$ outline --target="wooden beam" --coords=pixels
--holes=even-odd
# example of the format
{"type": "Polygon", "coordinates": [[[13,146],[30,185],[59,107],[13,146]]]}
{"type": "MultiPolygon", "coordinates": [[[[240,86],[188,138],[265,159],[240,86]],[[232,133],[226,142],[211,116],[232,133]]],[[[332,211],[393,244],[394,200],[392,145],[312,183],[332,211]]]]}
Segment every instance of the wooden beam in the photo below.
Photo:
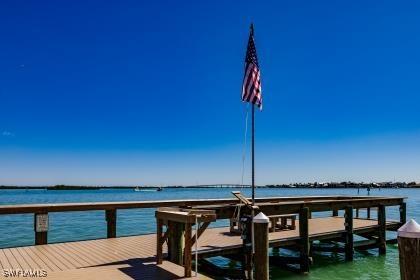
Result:
{"type": "Polygon", "coordinates": [[[169,231],[168,238],[168,257],[169,261],[173,262],[182,266],[183,262],[184,240],[184,224],[182,223],[172,221],[168,221],[168,228],[167,230],[169,231]]]}
{"type": "Polygon", "coordinates": [[[269,230],[269,220],[267,217],[266,221],[261,220],[260,222],[253,222],[254,230],[254,243],[255,249],[254,260],[255,280],[269,280],[269,238],[268,234],[269,230]]]}
{"type": "Polygon", "coordinates": [[[400,271],[400,275],[402,280],[416,280],[420,279],[420,267],[419,262],[420,256],[419,251],[420,253],[420,238],[411,238],[398,236],[398,241],[399,253],[400,271]]]}
{"type": "Polygon", "coordinates": [[[324,252],[330,252],[341,253],[345,253],[345,248],[338,246],[324,246],[312,245],[311,247],[311,251],[324,252]]]}
{"type": "Polygon", "coordinates": [[[34,216],[34,223],[35,241],[35,245],[43,245],[48,243],[48,228],[45,232],[43,229],[38,228],[37,223],[39,218],[41,218],[41,216],[47,215],[47,224],[46,226],[48,227],[48,218],[49,220],[48,213],[46,212],[42,212],[38,213],[35,213],[34,216]]]}
{"type": "Polygon", "coordinates": [[[354,249],[353,238],[353,207],[350,206],[345,209],[345,257],[346,261],[350,261],[353,260],[354,249]]]}
{"type": "Polygon", "coordinates": [[[105,211],[107,226],[107,238],[115,238],[116,236],[116,227],[117,213],[116,215],[117,210],[115,209],[111,209],[105,211]]]}
{"type": "Polygon", "coordinates": [[[198,232],[198,234],[196,238],[196,235],[197,233],[195,233],[191,240],[191,245],[193,246],[195,244],[195,240],[198,239],[207,228],[209,226],[210,222],[205,222],[199,227],[198,232]]]}
{"type": "Polygon", "coordinates": [[[401,226],[405,224],[406,222],[406,203],[404,202],[400,204],[399,213],[400,211],[400,220],[401,226]]]}
{"type": "Polygon", "coordinates": [[[238,191],[232,191],[232,194],[240,201],[247,206],[252,206],[252,202],[250,201],[238,191]]]}
{"type": "Polygon", "coordinates": [[[161,219],[157,219],[157,232],[156,236],[157,238],[156,242],[157,246],[156,251],[157,251],[156,256],[156,263],[158,264],[162,264],[163,260],[163,251],[162,232],[163,222],[161,219]]]}
{"type": "Polygon", "coordinates": [[[377,248],[377,240],[373,239],[369,239],[371,240],[363,240],[354,242],[354,249],[359,251],[363,251],[375,248],[377,248]]]}
{"type": "Polygon", "coordinates": [[[379,229],[378,233],[379,237],[378,244],[379,250],[379,254],[382,255],[386,254],[386,216],[385,207],[384,205],[380,205],[378,208],[378,219],[379,229]]]}
{"type": "Polygon", "coordinates": [[[310,253],[309,232],[309,209],[310,208],[304,207],[300,209],[299,214],[299,226],[300,248],[300,271],[303,273],[308,273],[309,271],[310,260],[309,257],[310,253]]]}
{"type": "Polygon", "coordinates": [[[276,265],[280,266],[290,264],[300,264],[300,257],[282,256],[271,256],[269,257],[270,265],[276,265]]]}
{"type": "MultiPolygon", "coordinates": [[[[176,207],[199,206],[215,206],[220,205],[237,207],[237,199],[198,199],[194,200],[172,200],[150,201],[109,202],[81,203],[40,204],[0,205],[0,214],[16,214],[50,212],[83,211],[118,209],[152,208],[163,207],[176,207]]],[[[274,197],[256,198],[257,205],[266,203],[274,205],[278,203],[284,203],[294,205],[298,205],[299,207],[312,205],[311,210],[320,211],[332,210],[333,205],[335,209],[341,209],[350,203],[354,203],[354,206],[367,207],[380,204],[387,205],[400,205],[403,201],[405,197],[359,197],[343,196],[339,197],[335,196],[310,196],[306,197],[274,197]]]]}
{"type": "Polygon", "coordinates": [[[185,235],[184,240],[185,238],[184,257],[184,276],[187,277],[191,277],[192,271],[192,246],[191,242],[192,230],[192,224],[190,223],[186,223],[185,226],[185,235]]]}

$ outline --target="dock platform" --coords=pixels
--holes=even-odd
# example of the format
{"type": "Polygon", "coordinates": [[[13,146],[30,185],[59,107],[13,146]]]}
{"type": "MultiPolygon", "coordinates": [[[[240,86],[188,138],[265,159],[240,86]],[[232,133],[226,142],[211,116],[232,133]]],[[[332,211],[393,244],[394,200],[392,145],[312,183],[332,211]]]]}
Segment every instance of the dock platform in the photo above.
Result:
{"type": "MultiPolygon", "coordinates": [[[[267,233],[260,231],[261,235],[255,235],[255,245],[267,252],[269,247],[279,249],[285,248],[294,251],[296,256],[269,255],[264,252],[264,262],[255,266],[268,271],[268,265],[274,265],[300,273],[309,273],[310,267],[314,260],[311,254],[316,251],[342,253],[347,261],[353,261],[354,250],[364,250],[377,249],[380,255],[386,254],[386,244],[396,242],[386,239],[386,231],[396,231],[406,220],[406,204],[403,197],[329,196],[313,196],[309,197],[269,197],[256,199],[256,205],[249,207],[236,199],[215,199],[82,203],[2,205],[0,209],[0,215],[33,214],[35,245],[22,247],[0,249],[0,279],[28,279],[28,274],[37,274],[35,278],[52,279],[181,279],[195,276],[195,264],[198,264],[199,272],[204,272],[212,277],[221,276],[237,279],[249,276],[252,270],[252,253],[250,246],[252,211],[263,213],[269,217],[294,217],[291,227],[281,227],[276,231],[277,222],[272,222],[272,230],[266,225],[267,233]],[[102,239],[60,243],[48,243],[49,224],[48,213],[63,212],[98,211],[103,210],[107,229],[107,239],[102,239]],[[117,237],[117,211],[124,209],[143,209],[150,208],[155,209],[156,225],[156,234],[125,237],[117,237]],[[207,259],[216,256],[222,256],[240,263],[242,268],[223,268],[212,263],[207,259]],[[387,207],[399,207],[399,221],[387,219],[387,207]],[[211,227],[211,223],[217,220],[231,221],[230,227],[211,227]],[[232,231],[232,221],[238,221],[238,214],[240,209],[241,232],[232,231]],[[315,212],[323,212],[322,217],[314,217],[315,212]]],[[[202,274],[197,274],[199,279],[212,279],[202,274]]],[[[241,201],[248,199],[241,196],[241,201]]]]}
{"type": "MultiPolygon", "coordinates": [[[[46,279],[169,279],[183,279],[184,267],[165,260],[161,265],[156,265],[155,258],[156,238],[155,234],[144,235],[83,241],[0,249],[0,266],[3,270],[12,271],[45,270],[47,274],[46,279]]],[[[200,258],[208,257],[216,255],[232,254],[241,251],[242,241],[239,236],[230,234],[228,227],[207,229],[200,238],[198,248],[198,254],[200,258]]],[[[327,217],[324,218],[309,219],[309,238],[315,240],[330,239],[344,233],[344,217],[327,217]]],[[[299,230],[269,232],[270,247],[289,245],[299,241],[299,230]]],[[[376,220],[361,219],[354,219],[354,232],[357,233],[373,231],[377,229],[378,225],[376,220]]],[[[399,222],[387,221],[387,227],[391,228],[397,226],[399,222]]],[[[211,279],[199,273],[198,279],[211,279]]]]}

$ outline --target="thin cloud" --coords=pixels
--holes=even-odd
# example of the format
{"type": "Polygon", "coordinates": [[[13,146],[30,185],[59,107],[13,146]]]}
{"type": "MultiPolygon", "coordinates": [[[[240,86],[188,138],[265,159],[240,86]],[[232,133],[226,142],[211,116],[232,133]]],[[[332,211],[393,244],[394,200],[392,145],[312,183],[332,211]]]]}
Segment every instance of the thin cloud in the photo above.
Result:
{"type": "Polygon", "coordinates": [[[7,137],[11,137],[15,136],[14,133],[13,133],[9,131],[3,131],[2,134],[2,136],[7,137]]]}

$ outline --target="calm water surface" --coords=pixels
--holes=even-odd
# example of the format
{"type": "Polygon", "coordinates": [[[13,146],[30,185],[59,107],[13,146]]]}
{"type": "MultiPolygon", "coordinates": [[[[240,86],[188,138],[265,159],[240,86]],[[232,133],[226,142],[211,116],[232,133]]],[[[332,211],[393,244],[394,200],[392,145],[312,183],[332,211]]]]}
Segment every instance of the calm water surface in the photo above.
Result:
{"type": "MultiPolygon", "coordinates": [[[[0,191],[0,204],[83,202],[118,201],[179,199],[224,198],[232,197],[231,192],[235,189],[167,189],[161,192],[135,192],[131,190],[117,190],[70,191],[18,190],[8,190],[0,191]]],[[[272,267],[272,279],[399,279],[398,250],[396,246],[389,244],[387,255],[379,257],[374,249],[365,254],[356,253],[354,262],[345,263],[341,254],[318,254],[314,256],[314,264],[311,268],[311,273],[307,276],[297,275],[272,267]]],[[[50,214],[50,221],[49,242],[58,242],[102,238],[106,238],[106,225],[103,211],[55,213],[50,214]]],[[[34,244],[33,223],[33,215],[0,215],[0,247],[9,247],[29,245],[34,244]]],[[[155,232],[154,209],[144,209],[140,210],[119,210],[118,216],[117,235],[122,236],[150,233],[155,232]]],[[[357,195],[357,189],[257,189],[257,197],[270,196],[330,195],[357,195]]],[[[383,189],[371,191],[371,195],[378,195],[403,196],[407,197],[407,218],[413,218],[420,222],[420,189],[383,189]]],[[[387,219],[398,219],[398,208],[388,208],[387,219]]],[[[250,189],[241,189],[243,193],[250,195],[250,189]]],[[[226,221],[219,221],[215,226],[225,225],[226,221]]],[[[361,190],[359,195],[366,195],[366,190],[361,190]]],[[[218,259],[219,264],[226,264],[222,259],[218,259]]],[[[389,238],[395,233],[388,233],[389,238]]]]}

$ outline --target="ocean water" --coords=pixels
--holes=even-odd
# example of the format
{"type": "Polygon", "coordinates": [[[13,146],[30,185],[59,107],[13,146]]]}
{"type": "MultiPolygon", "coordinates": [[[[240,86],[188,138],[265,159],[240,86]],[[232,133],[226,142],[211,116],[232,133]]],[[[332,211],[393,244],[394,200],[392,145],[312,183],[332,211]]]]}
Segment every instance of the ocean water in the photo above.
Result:
{"type": "MultiPolygon", "coordinates": [[[[62,203],[69,202],[131,201],[148,200],[220,198],[232,198],[231,191],[238,190],[250,196],[250,189],[218,189],[166,189],[161,192],[137,192],[127,189],[120,189],[81,191],[14,190],[0,190],[0,204],[62,203]]],[[[379,256],[375,250],[364,253],[356,253],[354,262],[344,262],[343,256],[339,254],[322,253],[314,255],[314,264],[309,275],[304,276],[285,271],[275,267],[271,267],[271,279],[393,279],[399,279],[398,252],[396,245],[388,245],[387,256],[379,256]]],[[[50,213],[50,220],[49,243],[102,238],[106,238],[106,227],[104,211],[50,213]]],[[[33,221],[33,214],[25,214],[21,215],[0,215],[0,248],[30,245],[34,244],[33,221]]],[[[119,210],[117,220],[117,236],[135,235],[155,232],[154,209],[132,209],[128,210],[119,210]]],[[[257,189],[256,193],[257,197],[272,196],[330,195],[358,195],[357,189],[276,189],[257,189]]],[[[420,189],[373,189],[369,195],[392,196],[402,196],[407,197],[407,219],[413,218],[420,222],[420,189]]],[[[398,207],[387,208],[387,219],[399,219],[398,207]]],[[[219,221],[212,226],[218,226],[227,225],[227,221],[219,221]]],[[[214,260],[222,265],[230,265],[220,259],[214,260]]],[[[366,190],[360,189],[360,195],[367,195],[366,190]]],[[[395,233],[388,233],[388,237],[395,236],[395,233]]]]}

